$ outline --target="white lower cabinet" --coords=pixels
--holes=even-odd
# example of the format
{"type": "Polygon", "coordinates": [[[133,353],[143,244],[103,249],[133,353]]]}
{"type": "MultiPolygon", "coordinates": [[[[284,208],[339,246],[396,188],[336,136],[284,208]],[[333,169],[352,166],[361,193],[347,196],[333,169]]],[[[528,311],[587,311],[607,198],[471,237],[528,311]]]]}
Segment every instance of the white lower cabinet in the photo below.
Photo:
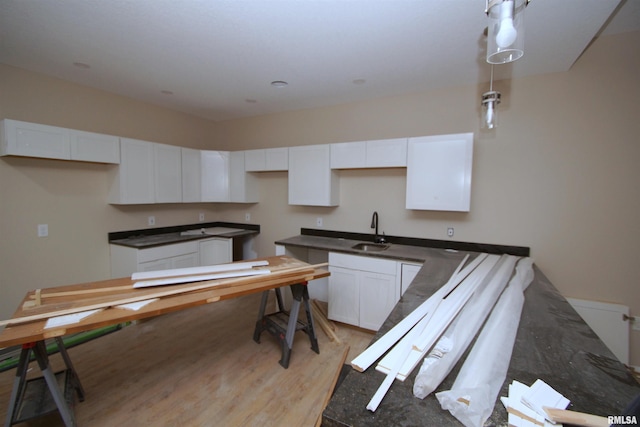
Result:
{"type": "Polygon", "coordinates": [[[233,252],[233,239],[225,238],[210,238],[212,239],[200,240],[199,242],[200,264],[202,266],[213,265],[232,262],[233,252]]]}
{"type": "Polygon", "coordinates": [[[328,315],[330,319],[372,330],[378,330],[390,313],[400,297],[400,282],[397,277],[397,261],[378,258],[336,253],[329,253],[329,269],[330,273],[328,287],[328,315]]]}
{"type": "Polygon", "coordinates": [[[143,249],[111,244],[110,248],[111,264],[111,278],[130,277],[134,272],[151,271],[219,264],[232,261],[233,239],[227,238],[210,238],[206,239],[166,245],[143,249]]]}

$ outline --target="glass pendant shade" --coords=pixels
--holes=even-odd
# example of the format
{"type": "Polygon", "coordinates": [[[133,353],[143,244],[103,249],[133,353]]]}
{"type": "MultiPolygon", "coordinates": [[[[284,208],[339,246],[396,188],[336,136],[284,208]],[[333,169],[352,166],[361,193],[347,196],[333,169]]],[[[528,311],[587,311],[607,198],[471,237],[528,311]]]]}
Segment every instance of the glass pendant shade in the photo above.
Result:
{"type": "Polygon", "coordinates": [[[490,130],[496,128],[498,124],[497,106],[500,102],[501,95],[500,92],[491,90],[482,94],[482,128],[486,130],[490,130]]]}
{"type": "Polygon", "coordinates": [[[487,14],[489,19],[488,28],[487,54],[486,61],[491,64],[502,64],[515,61],[523,56],[524,52],[524,11],[527,4],[527,0],[489,0],[487,6],[487,14]]]}

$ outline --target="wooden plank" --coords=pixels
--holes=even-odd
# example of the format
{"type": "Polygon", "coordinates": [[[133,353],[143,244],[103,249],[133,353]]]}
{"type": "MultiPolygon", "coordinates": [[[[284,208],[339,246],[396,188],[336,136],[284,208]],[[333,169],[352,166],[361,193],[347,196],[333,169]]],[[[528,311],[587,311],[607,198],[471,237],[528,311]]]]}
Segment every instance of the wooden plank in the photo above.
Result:
{"type": "Polygon", "coordinates": [[[564,423],[586,427],[609,427],[608,419],[604,417],[573,411],[554,408],[545,407],[543,408],[554,423],[564,423]]]}
{"type": "MultiPolygon", "coordinates": [[[[260,279],[255,277],[246,277],[244,278],[233,278],[207,282],[196,285],[181,287],[174,289],[149,293],[142,295],[123,298],[100,303],[84,305],[77,307],[61,310],[57,310],[31,315],[14,318],[0,321],[0,326],[13,325],[44,319],[51,317],[63,315],[100,308],[105,308],[128,303],[140,301],[152,298],[160,298],[179,294],[189,292],[204,290],[215,287],[226,287],[239,285],[260,279]]],[[[290,268],[284,270],[274,271],[270,274],[271,278],[275,278],[294,273],[303,275],[313,273],[316,266],[307,265],[302,267],[290,268]]],[[[320,264],[317,266],[323,266],[327,264],[320,264]]]]}
{"type": "Polygon", "coordinates": [[[346,346],[343,352],[343,355],[340,363],[335,373],[332,381],[328,391],[325,397],[320,414],[316,423],[316,427],[320,427],[322,423],[322,413],[326,407],[329,402],[334,391],[341,372],[346,360],[348,354],[351,347],[346,346]]]}
{"type": "Polygon", "coordinates": [[[314,318],[321,327],[329,339],[333,342],[339,343],[340,345],[341,341],[334,331],[335,331],[335,326],[332,326],[328,320],[324,315],[321,310],[317,309],[317,304],[313,304],[313,299],[312,304],[313,308],[315,308],[314,313],[314,318]]]}

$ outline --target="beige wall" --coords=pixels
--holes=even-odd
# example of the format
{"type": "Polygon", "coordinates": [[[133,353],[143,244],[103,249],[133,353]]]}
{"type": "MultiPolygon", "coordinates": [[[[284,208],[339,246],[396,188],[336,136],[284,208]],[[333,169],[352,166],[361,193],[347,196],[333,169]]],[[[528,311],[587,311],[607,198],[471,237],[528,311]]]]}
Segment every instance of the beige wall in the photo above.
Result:
{"type": "MultiPolygon", "coordinates": [[[[496,83],[503,96],[500,127],[493,134],[479,131],[479,96],[487,87],[458,87],[439,92],[421,93],[369,102],[224,122],[216,124],[8,67],[0,66],[0,116],[195,147],[230,150],[475,131],[472,201],[470,213],[409,211],[404,208],[405,171],[401,169],[341,171],[341,206],[333,208],[288,206],[286,172],[260,174],[260,203],[255,205],[220,204],[113,207],[106,204],[106,171],[110,166],[15,158],[0,158],[0,225],[1,317],[6,317],[28,289],[108,277],[108,248],[105,235],[110,231],[146,227],[146,215],[155,214],[159,226],[196,222],[197,212],[206,210],[208,219],[243,222],[246,211],[263,229],[255,244],[260,256],[273,254],[273,241],[299,233],[300,226],[314,228],[316,217],[323,217],[325,229],[368,232],[372,211],[379,211],[381,227],[387,234],[446,239],[446,227],[455,226],[455,240],[530,246],[537,264],[565,296],[629,304],[633,314],[640,315],[640,275],[635,244],[640,238],[640,199],[638,195],[640,148],[638,110],[640,59],[640,32],[598,39],[569,72],[496,83]],[[50,238],[36,238],[36,224],[49,223],[50,238]]],[[[632,332],[632,364],[640,365],[640,333],[632,332]]]]}

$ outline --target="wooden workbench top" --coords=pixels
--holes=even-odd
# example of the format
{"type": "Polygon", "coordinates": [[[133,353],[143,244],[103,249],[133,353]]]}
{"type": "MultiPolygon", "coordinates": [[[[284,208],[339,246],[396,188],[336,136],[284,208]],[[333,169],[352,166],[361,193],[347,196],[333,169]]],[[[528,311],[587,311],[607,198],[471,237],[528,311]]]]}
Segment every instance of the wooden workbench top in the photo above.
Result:
{"type": "Polygon", "coordinates": [[[133,288],[134,281],[129,278],[114,279],[45,289],[41,291],[42,298],[40,306],[34,306],[35,291],[29,291],[11,319],[19,319],[29,316],[42,315],[44,319],[7,325],[0,333],[0,348],[18,345],[120,323],[152,317],[175,311],[209,303],[328,276],[328,271],[316,268],[294,258],[286,256],[275,256],[257,259],[268,261],[271,274],[230,279],[221,279],[196,283],[199,284],[212,284],[211,288],[164,296],[136,311],[113,307],[129,299],[153,299],[160,293],[166,293],[192,287],[193,283],[138,289],[133,288]],[[105,306],[103,310],[86,318],[78,323],[45,329],[46,320],[62,312],[89,309],[96,306],[105,306]],[[72,292],[87,291],[91,293],[59,297],[46,297],[47,293],[72,292]]]}

